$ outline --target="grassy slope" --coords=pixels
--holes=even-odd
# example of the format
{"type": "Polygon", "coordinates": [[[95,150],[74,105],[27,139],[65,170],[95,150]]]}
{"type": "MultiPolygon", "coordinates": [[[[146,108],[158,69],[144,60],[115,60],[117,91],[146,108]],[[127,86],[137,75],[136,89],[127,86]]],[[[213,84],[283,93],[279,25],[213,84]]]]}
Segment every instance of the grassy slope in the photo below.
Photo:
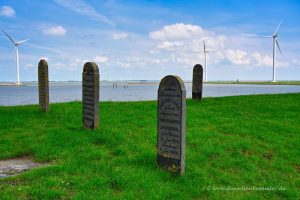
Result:
{"type": "Polygon", "coordinates": [[[300,81],[280,81],[276,82],[266,81],[238,81],[240,82],[234,81],[211,81],[213,82],[209,82],[207,83],[216,84],[247,84],[264,85],[300,85],[300,81]]]}
{"type": "Polygon", "coordinates": [[[36,106],[0,107],[0,158],[5,158],[23,156],[31,156],[40,161],[49,161],[54,164],[48,167],[34,170],[15,177],[0,179],[0,199],[70,199],[102,199],[120,198],[153,199],[242,199],[296,199],[300,197],[300,94],[242,96],[218,98],[205,98],[202,103],[187,99],[187,145],[186,174],[182,177],[175,176],[156,168],[156,102],[125,102],[121,103],[105,102],[100,104],[101,114],[101,127],[95,131],[83,130],[81,123],[81,102],[52,104],[50,113],[39,112],[36,106]],[[286,191],[216,191],[204,189],[208,186],[221,186],[242,187],[261,186],[286,187],[286,191]]]}

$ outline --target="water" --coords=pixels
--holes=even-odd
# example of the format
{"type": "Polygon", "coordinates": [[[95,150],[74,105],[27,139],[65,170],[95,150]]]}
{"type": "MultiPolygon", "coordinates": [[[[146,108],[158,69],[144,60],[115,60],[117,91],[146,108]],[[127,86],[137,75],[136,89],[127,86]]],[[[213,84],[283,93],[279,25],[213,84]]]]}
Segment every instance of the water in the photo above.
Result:
{"type": "Polygon", "coordinates": [[[37,163],[29,159],[25,158],[16,158],[14,159],[0,160],[0,178],[4,178],[9,176],[13,176],[25,171],[27,171],[33,168],[35,168],[45,166],[48,164],[46,163],[37,163]]]}
{"type": "MultiPolygon", "coordinates": [[[[128,84],[128,82],[118,82],[118,88],[113,88],[113,82],[106,82],[100,82],[100,101],[130,101],[153,100],[157,99],[158,83],[146,84],[128,84]]],[[[288,93],[300,92],[300,86],[294,85],[248,85],[226,84],[204,84],[203,93],[203,97],[231,96],[253,94],[265,94],[288,93]]],[[[6,105],[4,106],[13,105],[38,104],[38,88],[36,83],[30,83],[25,86],[18,87],[10,86],[0,86],[0,105],[6,105]]],[[[58,83],[50,83],[50,102],[67,102],[76,100],[81,101],[82,93],[81,82],[62,82],[58,83]]],[[[187,98],[191,98],[192,88],[191,83],[184,83],[187,91],[187,98]]]]}

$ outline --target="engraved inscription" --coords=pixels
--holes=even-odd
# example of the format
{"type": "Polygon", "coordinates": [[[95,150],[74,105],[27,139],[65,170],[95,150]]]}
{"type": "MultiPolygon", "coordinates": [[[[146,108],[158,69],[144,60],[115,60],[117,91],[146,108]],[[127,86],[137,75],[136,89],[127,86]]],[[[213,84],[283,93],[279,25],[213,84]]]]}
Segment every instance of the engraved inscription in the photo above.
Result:
{"type": "Polygon", "coordinates": [[[159,125],[158,130],[159,134],[158,143],[158,153],[163,156],[169,158],[180,159],[180,141],[181,119],[181,91],[179,86],[176,82],[176,80],[171,79],[163,82],[160,88],[159,95],[159,105],[158,115],[159,125]]]}
{"type": "Polygon", "coordinates": [[[157,127],[158,131],[157,144],[157,159],[158,165],[170,171],[177,172],[182,175],[184,173],[185,165],[185,105],[185,98],[186,93],[183,82],[179,77],[173,76],[166,76],[161,80],[158,92],[158,125],[157,127]]]}
{"type": "Polygon", "coordinates": [[[87,62],[84,66],[83,70],[82,79],[82,113],[83,123],[84,127],[88,128],[93,129],[97,127],[99,123],[99,71],[98,67],[95,63],[87,62]]]}
{"type": "Polygon", "coordinates": [[[39,100],[39,104],[40,108],[44,111],[48,111],[49,107],[49,92],[48,73],[48,65],[46,61],[44,60],[40,60],[38,67],[38,78],[39,100]]]}

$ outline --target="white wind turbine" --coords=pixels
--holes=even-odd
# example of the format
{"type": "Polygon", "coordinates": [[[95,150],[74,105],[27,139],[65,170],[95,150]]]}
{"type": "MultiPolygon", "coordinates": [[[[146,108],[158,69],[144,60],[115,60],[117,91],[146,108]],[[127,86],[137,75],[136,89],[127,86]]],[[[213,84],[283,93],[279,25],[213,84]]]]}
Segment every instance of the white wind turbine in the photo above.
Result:
{"type": "Polygon", "coordinates": [[[210,51],[206,50],[205,40],[203,40],[203,44],[204,52],[203,50],[205,62],[205,78],[204,82],[207,82],[207,70],[208,72],[207,63],[207,53],[210,51]]]}
{"type": "Polygon", "coordinates": [[[11,40],[15,47],[16,55],[16,62],[17,76],[17,80],[16,85],[21,85],[20,81],[19,70],[19,55],[18,46],[27,41],[28,39],[23,40],[15,42],[3,29],[1,29],[4,34],[11,40]]]}
{"type": "MultiPolygon", "coordinates": [[[[273,69],[272,78],[272,82],[276,82],[276,73],[275,69],[276,59],[276,46],[277,46],[281,54],[282,54],[282,52],[280,48],[279,44],[277,40],[278,36],[278,30],[282,22],[282,19],[281,21],[278,25],[274,33],[272,34],[274,35],[265,36],[261,36],[249,34],[248,36],[252,37],[267,38],[273,38],[273,69]]],[[[247,37],[247,34],[246,35],[247,37]]]]}

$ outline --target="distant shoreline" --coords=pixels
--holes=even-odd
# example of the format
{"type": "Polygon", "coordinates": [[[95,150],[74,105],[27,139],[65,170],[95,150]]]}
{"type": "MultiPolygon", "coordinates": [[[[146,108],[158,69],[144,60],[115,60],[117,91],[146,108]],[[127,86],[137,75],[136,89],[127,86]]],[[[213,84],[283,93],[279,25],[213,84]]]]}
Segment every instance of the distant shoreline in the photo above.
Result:
{"type": "Polygon", "coordinates": [[[155,84],[159,84],[159,82],[153,82],[155,81],[151,82],[128,82],[129,85],[137,85],[141,84],[143,85],[147,85],[150,84],[148,85],[155,84]]]}
{"type": "Polygon", "coordinates": [[[17,87],[26,86],[26,84],[20,83],[22,84],[10,83],[0,83],[0,86],[13,86],[17,87]]]}
{"type": "MultiPolygon", "coordinates": [[[[206,84],[237,84],[262,85],[300,85],[300,81],[279,81],[275,82],[265,81],[211,81],[203,83],[206,84]]],[[[104,80],[100,82],[110,82],[113,84],[123,84],[125,83],[129,85],[155,85],[159,84],[159,81],[145,81],[143,80],[139,81],[129,80],[119,81],[121,80],[114,81],[110,81],[104,80]]],[[[19,85],[16,84],[11,82],[0,82],[0,86],[17,86],[15,87],[32,85],[32,84],[36,85],[39,83],[36,81],[25,81],[19,85]]],[[[61,83],[81,83],[81,81],[49,81],[50,84],[61,83]]],[[[193,82],[189,80],[185,81],[183,82],[189,84],[193,82]]]]}
{"type": "Polygon", "coordinates": [[[212,82],[208,82],[206,83],[213,84],[243,84],[247,85],[245,84],[260,85],[300,85],[300,81],[279,81],[275,82],[267,81],[210,81],[212,82]]]}

